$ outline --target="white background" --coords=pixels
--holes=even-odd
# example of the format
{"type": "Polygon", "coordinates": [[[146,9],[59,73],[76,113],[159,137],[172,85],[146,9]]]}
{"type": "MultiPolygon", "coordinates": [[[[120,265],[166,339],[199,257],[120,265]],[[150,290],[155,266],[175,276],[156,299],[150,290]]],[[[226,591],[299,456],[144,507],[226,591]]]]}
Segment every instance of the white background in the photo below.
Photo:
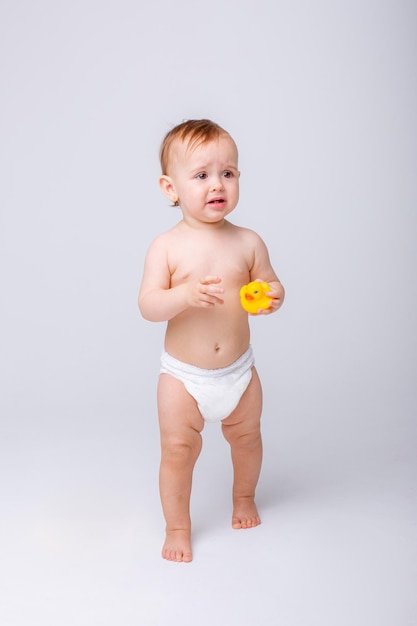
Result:
{"type": "Polygon", "coordinates": [[[205,624],[309,626],[413,626],[417,622],[415,460],[417,397],[416,320],[417,132],[417,6],[411,1],[214,0],[204,4],[187,1],[2,0],[0,7],[0,276],[1,354],[0,620],[3,626],[84,626],[205,624]],[[276,316],[251,320],[253,345],[265,395],[263,426],[266,459],[257,496],[264,524],[250,533],[230,530],[230,467],[228,451],[216,426],[205,429],[205,446],[195,472],[193,503],[195,561],[190,565],[176,565],[159,559],[164,530],[157,489],[159,451],[155,391],[164,326],[141,320],[136,304],[144,257],[151,239],[180,219],[158,190],[158,149],[164,133],[184,119],[210,117],[232,133],[240,151],[241,199],[231,221],[255,229],[269,246],[272,262],[288,293],[285,305],[276,316]]]}

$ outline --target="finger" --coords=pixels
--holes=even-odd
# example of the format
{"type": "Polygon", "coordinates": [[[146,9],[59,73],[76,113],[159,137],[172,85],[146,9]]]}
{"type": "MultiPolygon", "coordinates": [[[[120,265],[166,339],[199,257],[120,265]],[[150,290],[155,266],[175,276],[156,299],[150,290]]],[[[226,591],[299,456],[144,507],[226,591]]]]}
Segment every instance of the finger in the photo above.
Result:
{"type": "Polygon", "coordinates": [[[220,299],[203,300],[203,299],[199,301],[198,306],[204,307],[207,308],[213,307],[215,306],[224,304],[224,301],[220,299]]]}
{"type": "Polygon", "coordinates": [[[218,298],[218,294],[221,294],[220,295],[224,293],[224,289],[221,287],[217,287],[212,283],[208,283],[210,284],[202,284],[200,287],[200,293],[204,296],[209,298],[213,297],[214,298],[218,298]]]}
{"type": "Polygon", "coordinates": [[[220,303],[224,303],[224,300],[220,297],[214,294],[203,294],[203,296],[202,300],[208,303],[213,304],[220,303]]]}
{"type": "Polygon", "coordinates": [[[220,288],[209,287],[201,292],[201,300],[210,304],[223,303],[224,301],[220,296],[222,295],[224,290],[220,288]]]}
{"type": "Polygon", "coordinates": [[[207,286],[206,288],[203,288],[202,293],[211,296],[215,296],[218,294],[222,294],[224,293],[224,289],[220,287],[207,286]]]}
{"type": "Polygon", "coordinates": [[[215,284],[221,282],[222,279],[218,276],[210,275],[206,275],[202,280],[201,278],[200,283],[204,285],[215,284]]]}

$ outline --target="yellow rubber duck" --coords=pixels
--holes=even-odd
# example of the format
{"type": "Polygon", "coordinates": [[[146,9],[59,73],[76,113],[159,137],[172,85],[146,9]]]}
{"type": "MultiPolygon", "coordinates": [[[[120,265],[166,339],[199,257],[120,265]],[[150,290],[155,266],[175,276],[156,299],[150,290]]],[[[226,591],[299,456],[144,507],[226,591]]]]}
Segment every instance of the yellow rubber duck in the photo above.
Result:
{"type": "Polygon", "coordinates": [[[268,283],[264,282],[253,281],[248,284],[243,286],[240,290],[240,299],[242,307],[249,313],[253,314],[257,314],[259,309],[268,309],[272,298],[264,294],[270,291],[271,289],[268,283]]]}

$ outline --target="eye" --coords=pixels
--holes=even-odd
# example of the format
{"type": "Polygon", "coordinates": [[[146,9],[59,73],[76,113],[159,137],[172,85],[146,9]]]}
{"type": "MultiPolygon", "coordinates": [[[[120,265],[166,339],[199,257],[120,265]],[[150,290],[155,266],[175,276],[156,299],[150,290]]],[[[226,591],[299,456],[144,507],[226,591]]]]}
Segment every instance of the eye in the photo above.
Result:
{"type": "Polygon", "coordinates": [[[201,172],[196,175],[196,179],[201,180],[203,180],[207,178],[207,174],[205,172],[201,172]]]}
{"type": "Polygon", "coordinates": [[[222,175],[223,175],[224,178],[231,178],[233,177],[233,173],[230,171],[224,171],[222,175]]]}

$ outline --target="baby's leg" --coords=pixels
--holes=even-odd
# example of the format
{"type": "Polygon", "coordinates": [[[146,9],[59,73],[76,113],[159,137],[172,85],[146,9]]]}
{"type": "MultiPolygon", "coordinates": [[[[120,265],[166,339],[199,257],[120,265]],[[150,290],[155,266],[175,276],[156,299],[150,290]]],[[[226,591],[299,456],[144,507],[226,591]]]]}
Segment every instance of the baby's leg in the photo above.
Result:
{"type": "Polygon", "coordinates": [[[161,374],[158,386],[158,406],[161,442],[160,489],[161,502],[166,523],[166,540],[161,554],[167,560],[188,562],[192,560],[191,540],[190,500],[193,468],[201,450],[202,443],[201,434],[204,424],[194,399],[188,394],[182,382],[167,374],[161,374]]]}
{"type": "Polygon", "coordinates": [[[262,407],[262,390],[258,375],[254,367],[250,384],[240,400],[239,404],[232,414],[222,422],[223,434],[230,445],[234,472],[233,497],[233,508],[232,525],[235,529],[256,527],[261,521],[254,500],[256,486],[259,478],[262,460],[262,443],[260,429],[260,419],[262,407]]]}

